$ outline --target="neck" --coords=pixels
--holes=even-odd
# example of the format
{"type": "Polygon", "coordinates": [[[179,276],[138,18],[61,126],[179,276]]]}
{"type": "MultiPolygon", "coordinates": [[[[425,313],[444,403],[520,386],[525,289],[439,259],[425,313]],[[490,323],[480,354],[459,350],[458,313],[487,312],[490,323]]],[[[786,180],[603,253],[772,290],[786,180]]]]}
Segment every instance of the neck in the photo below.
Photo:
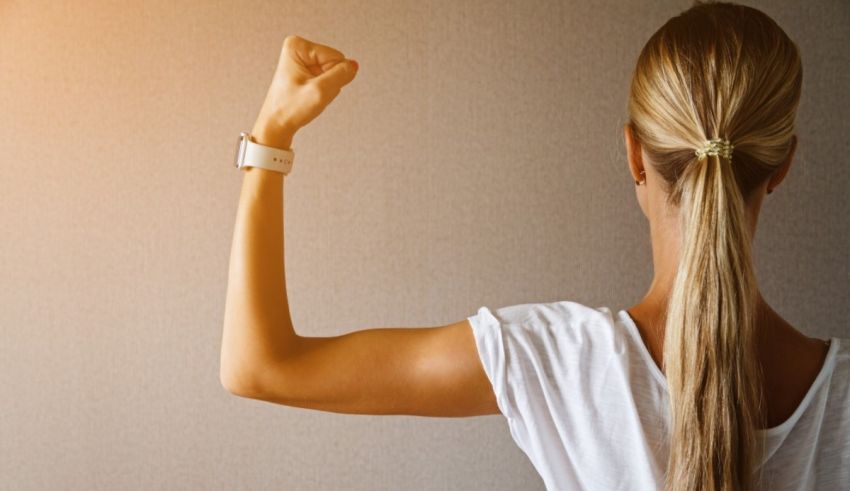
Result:
{"type": "MultiPolygon", "coordinates": [[[[647,327],[663,338],[664,326],[668,302],[679,266],[680,250],[680,234],[679,217],[677,213],[669,213],[650,221],[650,228],[653,263],[653,279],[647,291],[639,303],[627,310],[641,317],[647,327]]],[[[757,290],[756,316],[758,325],[769,325],[779,317],[767,303],[762,296],[761,291],[757,290]]]]}

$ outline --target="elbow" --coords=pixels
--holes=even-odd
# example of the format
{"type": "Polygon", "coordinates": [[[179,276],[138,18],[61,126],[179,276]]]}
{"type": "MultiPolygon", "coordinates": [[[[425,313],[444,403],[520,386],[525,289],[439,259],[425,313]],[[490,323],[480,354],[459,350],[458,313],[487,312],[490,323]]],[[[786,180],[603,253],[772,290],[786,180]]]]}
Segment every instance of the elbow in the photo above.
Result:
{"type": "Polygon", "coordinates": [[[246,398],[257,399],[262,399],[262,392],[256,376],[251,370],[234,368],[222,363],[220,370],[220,382],[223,388],[228,392],[233,395],[246,398]]]}
{"type": "Polygon", "coordinates": [[[221,385],[228,393],[241,397],[259,399],[261,394],[257,366],[254,360],[242,350],[235,349],[233,343],[227,342],[227,335],[228,327],[225,325],[225,334],[221,349],[219,371],[219,381],[221,385]]]}

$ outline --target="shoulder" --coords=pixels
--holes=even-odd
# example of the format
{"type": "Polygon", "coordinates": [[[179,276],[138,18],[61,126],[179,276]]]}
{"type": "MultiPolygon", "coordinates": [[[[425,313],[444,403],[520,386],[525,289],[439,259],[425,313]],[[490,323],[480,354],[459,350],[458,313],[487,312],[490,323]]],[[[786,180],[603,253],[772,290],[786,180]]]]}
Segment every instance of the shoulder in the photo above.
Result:
{"type": "Polygon", "coordinates": [[[606,323],[611,321],[611,310],[607,307],[595,307],[574,301],[562,300],[563,301],[528,303],[522,303],[491,308],[487,306],[481,306],[475,314],[480,317],[493,317],[506,324],[521,324],[537,322],[557,324],[567,320],[583,322],[599,322],[606,323]]]}
{"type": "Polygon", "coordinates": [[[623,389],[633,377],[630,338],[617,314],[607,307],[596,307],[575,301],[563,300],[554,302],[524,303],[491,308],[483,305],[469,320],[484,368],[493,386],[501,412],[511,419],[518,421],[546,419],[546,414],[557,414],[561,417],[568,412],[566,408],[575,404],[577,394],[594,394],[607,400],[619,401],[628,391],[623,389]]]}
{"type": "Polygon", "coordinates": [[[571,347],[595,348],[618,351],[622,350],[625,340],[618,316],[607,306],[594,306],[570,300],[552,302],[524,303],[491,308],[486,306],[480,307],[475,315],[469,317],[469,321],[477,335],[485,336],[496,330],[504,343],[523,341],[536,341],[538,346],[548,343],[563,349],[571,347]]]}

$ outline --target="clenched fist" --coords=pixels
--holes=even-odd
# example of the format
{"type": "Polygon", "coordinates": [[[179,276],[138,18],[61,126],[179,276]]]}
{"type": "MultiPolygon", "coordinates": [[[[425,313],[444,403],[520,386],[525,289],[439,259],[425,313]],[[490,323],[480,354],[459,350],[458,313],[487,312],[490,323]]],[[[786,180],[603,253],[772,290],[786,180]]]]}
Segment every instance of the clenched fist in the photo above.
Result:
{"type": "Polygon", "coordinates": [[[277,68],[252,133],[261,143],[282,148],[288,147],[295,132],[317,117],[336,97],[344,86],[354,79],[358,66],[354,60],[346,59],[343,53],[331,47],[309,41],[296,35],[289,35],[284,40],[277,68]]]}

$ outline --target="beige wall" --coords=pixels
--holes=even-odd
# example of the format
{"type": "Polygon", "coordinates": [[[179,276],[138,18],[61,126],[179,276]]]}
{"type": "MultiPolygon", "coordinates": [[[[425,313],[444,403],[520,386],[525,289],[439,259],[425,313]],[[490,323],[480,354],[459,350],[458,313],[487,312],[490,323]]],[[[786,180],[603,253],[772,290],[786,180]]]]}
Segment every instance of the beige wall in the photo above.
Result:
{"type": "MultiPolygon", "coordinates": [[[[690,1],[344,1],[271,2],[0,0],[0,231],[0,489],[543,489],[523,453],[513,445],[502,416],[459,419],[339,415],[230,397],[219,384],[218,365],[228,257],[241,176],[231,165],[237,133],[250,129],[272,74],[282,39],[290,32],[337,48],[361,63],[358,77],[322,115],[295,137],[296,163],[286,185],[286,255],[289,293],[296,330],[305,335],[332,335],[366,327],[438,325],[464,319],[479,307],[566,299],[619,309],[638,301],[652,274],[648,233],[625,162],[622,135],[629,75],[640,48],[651,33],[690,1]]],[[[757,238],[757,266],[764,295],[783,316],[811,336],[850,336],[849,128],[850,124],[850,5],[844,0],[809,2],[757,1],[800,44],[806,68],[796,163],[785,184],[767,199],[757,238]]]]}

